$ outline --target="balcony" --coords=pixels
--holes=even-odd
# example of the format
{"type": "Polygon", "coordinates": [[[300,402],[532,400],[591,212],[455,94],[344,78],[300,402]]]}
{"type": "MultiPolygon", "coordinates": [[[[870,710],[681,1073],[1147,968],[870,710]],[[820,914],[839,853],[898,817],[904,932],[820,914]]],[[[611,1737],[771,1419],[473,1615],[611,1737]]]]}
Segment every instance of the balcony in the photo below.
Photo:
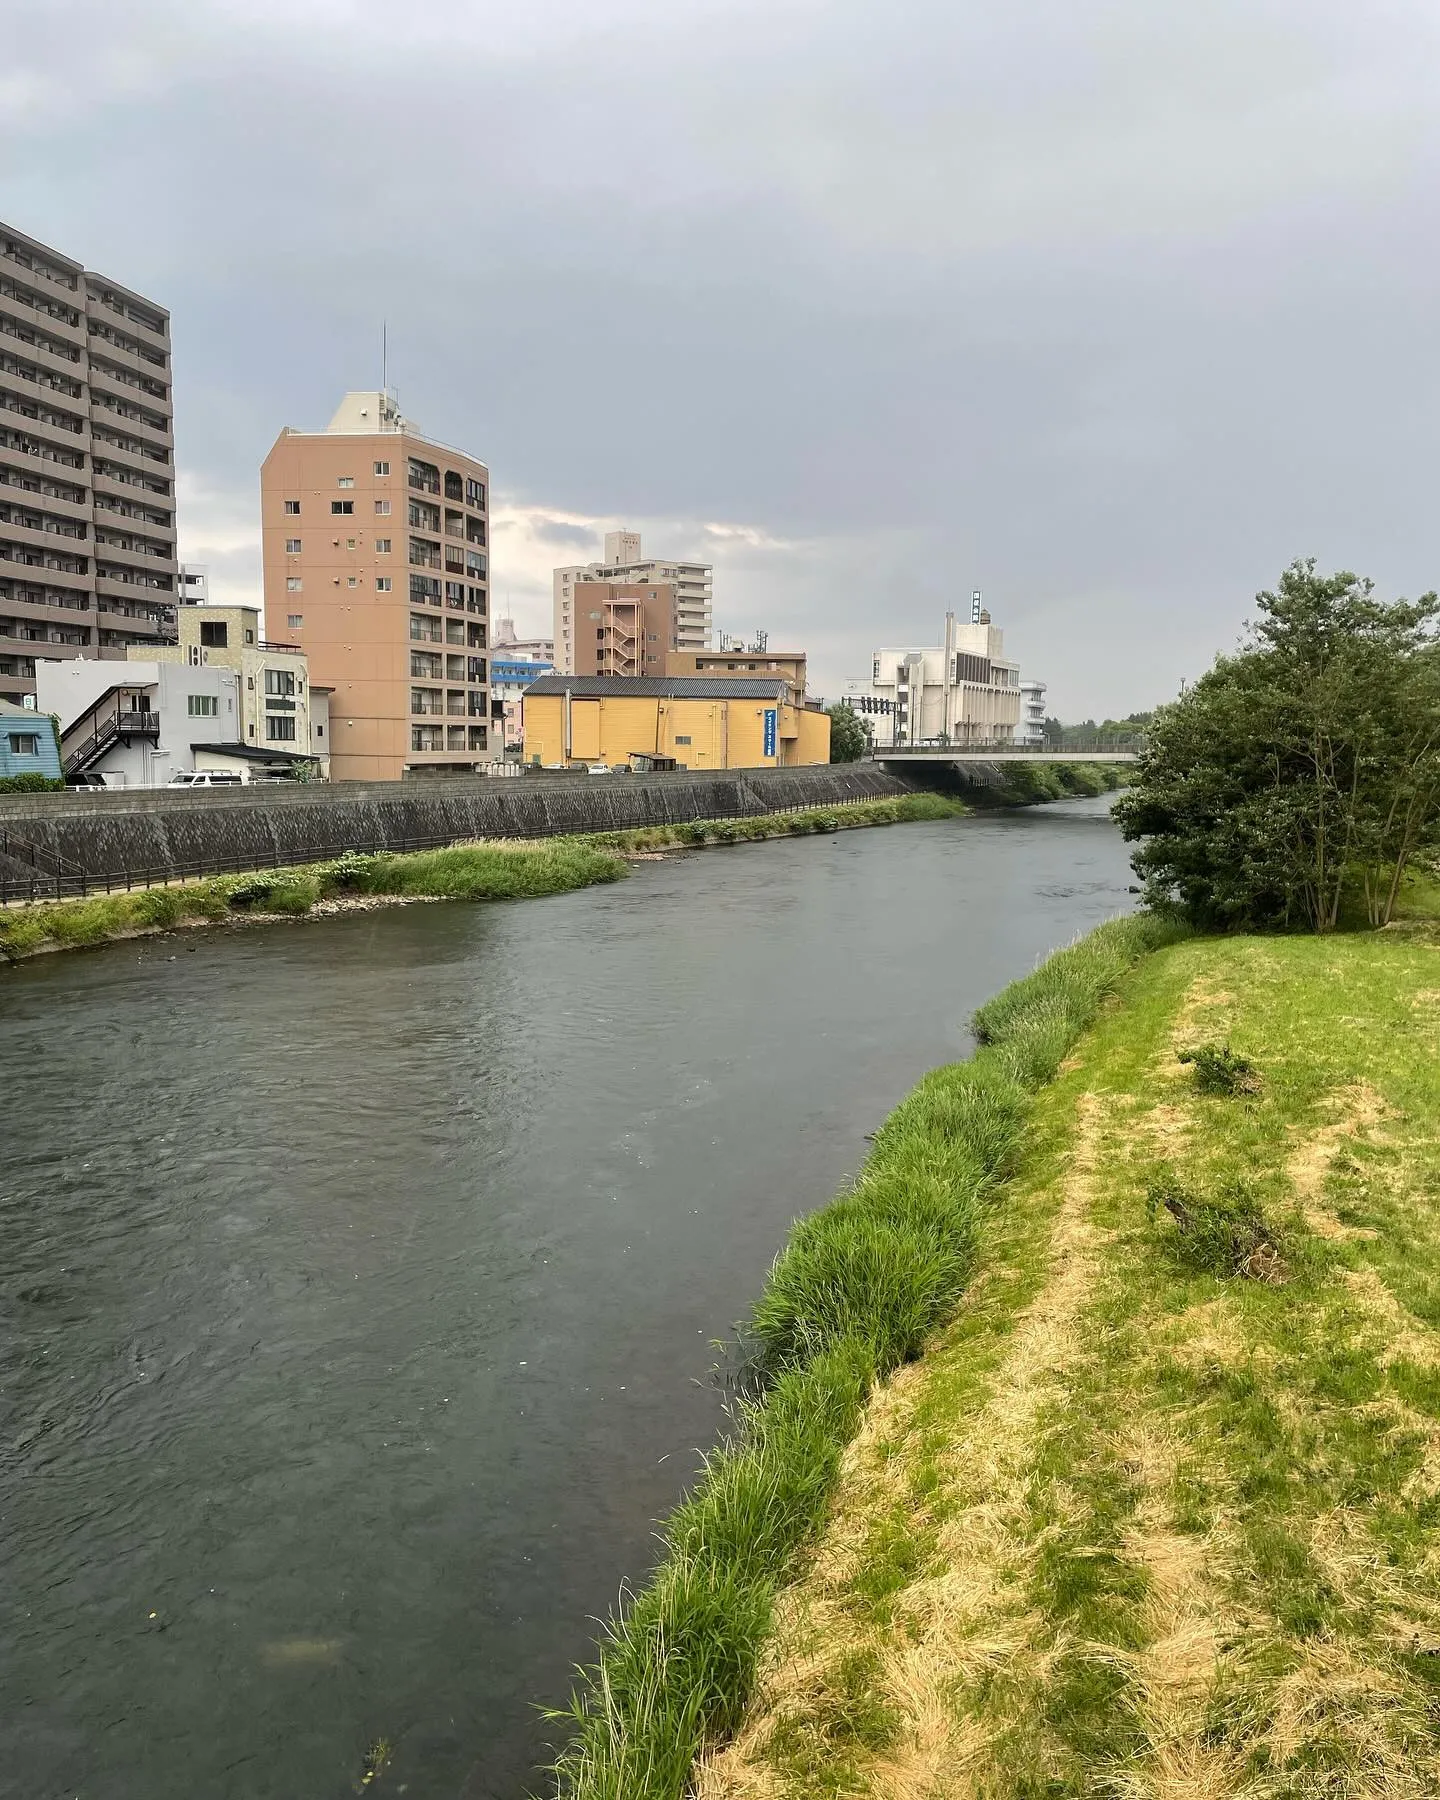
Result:
{"type": "Polygon", "coordinates": [[[123,331],[143,347],[168,357],[170,353],[170,341],[167,333],[155,330],[148,322],[141,318],[123,301],[107,302],[92,291],[86,294],[85,311],[88,319],[93,319],[102,325],[123,319],[123,331]]]}
{"type": "MultiPolygon", "coordinates": [[[[143,484],[147,479],[170,481],[170,460],[168,452],[150,448],[138,438],[121,429],[123,422],[110,422],[103,413],[96,421],[93,434],[92,451],[97,463],[102,461],[113,465],[122,472],[118,478],[123,480],[127,472],[139,477],[143,484]]],[[[169,493],[168,484],[162,491],[169,493]]]]}
{"type": "Polygon", "coordinates": [[[88,324],[88,334],[95,354],[154,379],[168,378],[168,356],[140,347],[137,342],[121,341],[110,333],[110,327],[92,319],[88,324]]]}

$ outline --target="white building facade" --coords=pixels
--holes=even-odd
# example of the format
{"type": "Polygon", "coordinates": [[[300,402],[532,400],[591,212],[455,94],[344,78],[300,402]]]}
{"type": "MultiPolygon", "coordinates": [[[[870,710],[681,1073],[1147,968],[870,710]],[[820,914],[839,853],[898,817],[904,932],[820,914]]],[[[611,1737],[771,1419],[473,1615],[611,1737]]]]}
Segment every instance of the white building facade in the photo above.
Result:
{"type": "Polygon", "coordinates": [[[1045,729],[1047,683],[1031,680],[1020,683],[1021,715],[1016,742],[1027,748],[1044,749],[1046,744],[1045,729]]]}
{"type": "Polygon", "coordinates": [[[870,728],[876,747],[934,744],[1009,745],[1015,743],[1021,715],[1019,666],[1004,655],[1003,631],[982,611],[969,623],[958,622],[953,612],[946,615],[943,644],[932,647],[883,647],[874,652],[870,683],[848,682],[844,696],[870,728]]]}
{"type": "Polygon", "coordinates": [[[240,714],[240,676],[234,670],[137,659],[122,661],[63,661],[36,659],[38,710],[55,714],[60,720],[61,748],[67,779],[97,775],[107,787],[163,787],[174,773],[198,768],[230,766],[209,753],[207,748],[235,742],[240,714]]]}

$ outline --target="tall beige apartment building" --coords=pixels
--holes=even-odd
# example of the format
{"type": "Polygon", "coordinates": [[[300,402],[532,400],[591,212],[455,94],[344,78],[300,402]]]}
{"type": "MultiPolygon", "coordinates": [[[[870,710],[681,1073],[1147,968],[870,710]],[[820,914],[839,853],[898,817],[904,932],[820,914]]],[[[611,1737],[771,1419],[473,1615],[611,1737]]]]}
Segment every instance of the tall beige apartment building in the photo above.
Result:
{"type": "MultiPolygon", "coordinates": [[[[706,650],[711,644],[713,565],[643,558],[640,533],[621,531],[604,534],[604,561],[556,568],[552,573],[555,661],[559,673],[664,673],[667,652],[706,650]],[[617,600],[628,600],[641,590],[666,589],[669,620],[662,640],[645,648],[659,651],[658,667],[652,669],[642,655],[640,667],[625,671],[589,668],[596,620],[578,617],[582,608],[578,590],[583,583],[587,591],[582,609],[588,615],[596,610],[595,582],[614,586],[617,600]]],[[[616,624],[629,622],[629,613],[616,613],[616,624]]]]}
{"type": "Polygon", "coordinates": [[[130,648],[175,640],[176,547],[169,316],[165,309],[14,229],[0,223],[0,699],[22,702],[35,694],[35,657],[125,659],[130,648]]]}
{"type": "Polygon", "coordinates": [[[263,464],[261,483],[266,631],[305,650],[312,683],[330,689],[331,779],[392,780],[404,776],[472,770],[502,752],[491,740],[487,659],[489,474],[485,464],[427,438],[401,416],[393,397],[384,391],[349,392],[324,431],[283,430],[263,464]]]}

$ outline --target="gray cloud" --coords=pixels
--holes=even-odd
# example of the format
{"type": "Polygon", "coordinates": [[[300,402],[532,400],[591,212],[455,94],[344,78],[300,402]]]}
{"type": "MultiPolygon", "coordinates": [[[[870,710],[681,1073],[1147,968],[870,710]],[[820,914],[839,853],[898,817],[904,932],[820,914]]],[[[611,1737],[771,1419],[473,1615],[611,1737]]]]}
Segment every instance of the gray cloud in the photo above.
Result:
{"type": "Polygon", "coordinates": [[[640,521],[654,547],[715,557],[719,622],[809,645],[823,686],[863,668],[873,643],[934,638],[940,612],[981,586],[1027,671],[1048,678],[1065,714],[1126,710],[1166,695],[1231,640],[1254,592],[1297,552],[1368,569],[1387,587],[1412,591],[1440,582],[1428,489],[1435,392],[1437,28],[1432,8],[1393,0],[1359,10],[1332,0],[1223,0],[1188,10],[1125,0],[864,4],[537,0],[520,9],[432,2],[401,15],[370,0],[217,5],[11,0],[0,92],[0,215],[169,303],[174,313],[185,548],[239,586],[254,582],[257,465],[281,424],[323,424],[342,389],[377,380],[382,317],[404,406],[427,430],[489,459],[498,491],[527,522],[509,572],[497,537],[497,586],[531,624],[547,616],[544,545],[573,561],[593,521],[640,521]]]}

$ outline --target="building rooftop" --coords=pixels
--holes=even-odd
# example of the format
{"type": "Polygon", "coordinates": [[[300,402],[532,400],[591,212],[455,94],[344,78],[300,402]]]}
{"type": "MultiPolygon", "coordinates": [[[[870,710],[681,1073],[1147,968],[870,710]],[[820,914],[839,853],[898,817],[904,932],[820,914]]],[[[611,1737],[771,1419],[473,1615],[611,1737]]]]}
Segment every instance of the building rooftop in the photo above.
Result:
{"type": "Polygon", "coordinates": [[[548,675],[540,678],[526,691],[530,695],[561,695],[568,691],[575,697],[782,699],[788,693],[790,684],[780,675],[769,678],[754,677],[704,676],[685,677],[548,675]]]}

